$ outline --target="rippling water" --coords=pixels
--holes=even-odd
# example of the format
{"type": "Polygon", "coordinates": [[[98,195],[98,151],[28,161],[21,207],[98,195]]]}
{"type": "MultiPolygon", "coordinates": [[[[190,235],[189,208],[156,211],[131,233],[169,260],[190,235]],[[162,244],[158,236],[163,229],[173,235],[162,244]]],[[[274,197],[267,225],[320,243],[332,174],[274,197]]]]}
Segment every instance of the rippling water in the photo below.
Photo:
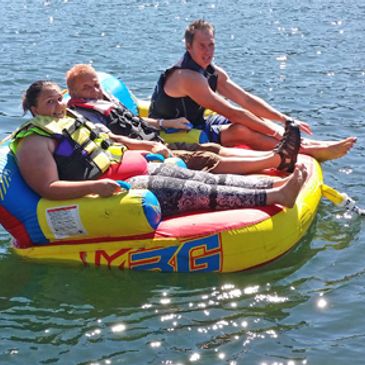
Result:
{"type": "MultiPolygon", "coordinates": [[[[365,319],[363,312],[365,297],[364,253],[365,233],[363,220],[323,201],[315,222],[308,234],[295,249],[279,260],[258,270],[225,275],[207,274],[196,275],[143,273],[88,269],[73,265],[28,262],[19,258],[10,250],[8,234],[0,228],[0,364],[267,364],[364,364],[365,319]]],[[[92,62],[96,68],[122,78],[138,97],[149,98],[160,71],[178,59],[183,51],[182,34],[187,23],[200,16],[215,22],[217,43],[216,62],[224,67],[239,84],[261,96],[282,110],[310,122],[318,138],[331,139],[357,134],[358,144],[347,157],[323,164],[325,181],[339,190],[347,192],[365,207],[363,172],[364,168],[365,22],[365,1],[324,0],[292,1],[257,0],[151,1],[14,0],[2,3],[0,43],[0,138],[21,122],[20,96],[31,82],[40,78],[50,78],[64,85],[64,72],[75,63],[92,62]]]]}

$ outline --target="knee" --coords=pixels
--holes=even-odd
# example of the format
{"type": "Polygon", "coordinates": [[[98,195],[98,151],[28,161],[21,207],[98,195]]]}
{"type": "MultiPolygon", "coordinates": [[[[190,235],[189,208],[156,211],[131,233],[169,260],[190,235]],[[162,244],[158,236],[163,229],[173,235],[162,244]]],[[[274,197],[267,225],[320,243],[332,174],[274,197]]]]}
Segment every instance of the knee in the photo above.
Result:
{"type": "Polygon", "coordinates": [[[248,128],[242,125],[238,124],[231,124],[229,127],[221,132],[221,141],[222,145],[227,146],[233,146],[243,141],[248,140],[252,137],[252,131],[248,128]]]}

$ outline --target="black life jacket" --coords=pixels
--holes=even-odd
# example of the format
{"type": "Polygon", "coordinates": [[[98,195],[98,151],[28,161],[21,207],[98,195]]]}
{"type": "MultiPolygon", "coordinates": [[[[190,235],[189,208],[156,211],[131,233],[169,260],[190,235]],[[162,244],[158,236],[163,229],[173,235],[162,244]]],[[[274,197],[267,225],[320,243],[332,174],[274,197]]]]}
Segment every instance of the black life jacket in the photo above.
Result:
{"type": "Polygon", "coordinates": [[[177,69],[188,69],[198,72],[206,78],[210,87],[214,91],[216,91],[218,78],[214,65],[209,65],[205,70],[201,67],[193,60],[188,52],[186,52],[181,60],[176,64],[162,73],[154,90],[151,101],[151,105],[149,111],[149,116],[153,118],[160,118],[169,119],[181,117],[184,117],[190,121],[196,128],[202,128],[204,124],[204,113],[205,109],[189,97],[182,97],[176,98],[168,96],[164,91],[164,87],[167,79],[171,72],[177,69]]]}
{"type": "Polygon", "coordinates": [[[69,100],[68,105],[71,108],[76,110],[81,114],[85,111],[91,112],[102,116],[103,125],[104,124],[110,129],[112,133],[140,140],[153,141],[164,143],[163,139],[159,135],[159,130],[150,126],[140,117],[135,115],[130,111],[118,100],[111,95],[104,93],[104,100],[93,100],[73,98],[69,100]]]}

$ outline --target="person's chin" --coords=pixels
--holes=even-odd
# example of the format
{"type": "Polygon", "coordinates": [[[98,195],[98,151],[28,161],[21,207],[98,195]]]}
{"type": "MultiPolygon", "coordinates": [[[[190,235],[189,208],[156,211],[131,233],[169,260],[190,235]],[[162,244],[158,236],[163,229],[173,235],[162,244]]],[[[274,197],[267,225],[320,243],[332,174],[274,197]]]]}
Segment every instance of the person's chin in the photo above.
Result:
{"type": "Polygon", "coordinates": [[[201,65],[204,69],[206,68],[211,64],[212,60],[210,57],[209,59],[205,59],[201,61],[201,65]]]}
{"type": "Polygon", "coordinates": [[[84,99],[89,99],[96,100],[101,99],[104,97],[96,94],[92,95],[91,95],[88,97],[84,99]]]}
{"type": "Polygon", "coordinates": [[[66,116],[66,113],[64,112],[62,113],[55,113],[54,112],[53,117],[61,119],[59,118],[62,118],[66,116]]]}

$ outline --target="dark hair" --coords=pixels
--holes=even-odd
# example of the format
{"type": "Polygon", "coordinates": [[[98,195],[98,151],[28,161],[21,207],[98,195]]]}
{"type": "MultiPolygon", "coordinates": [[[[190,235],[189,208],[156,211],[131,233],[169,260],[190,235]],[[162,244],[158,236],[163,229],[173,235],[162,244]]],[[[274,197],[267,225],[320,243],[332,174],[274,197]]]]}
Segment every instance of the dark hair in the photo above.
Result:
{"type": "Polygon", "coordinates": [[[37,103],[39,95],[43,90],[46,86],[52,85],[56,85],[55,83],[49,80],[39,80],[34,82],[33,82],[28,88],[23,96],[22,102],[22,106],[25,114],[28,110],[29,111],[33,114],[30,108],[37,105],[37,103]]]}
{"type": "Polygon", "coordinates": [[[193,41],[194,37],[196,31],[201,30],[210,30],[213,32],[213,36],[215,34],[215,30],[213,25],[207,21],[203,19],[197,19],[199,20],[195,20],[188,25],[185,31],[184,40],[185,38],[185,44],[187,45],[191,45],[193,41]]]}

